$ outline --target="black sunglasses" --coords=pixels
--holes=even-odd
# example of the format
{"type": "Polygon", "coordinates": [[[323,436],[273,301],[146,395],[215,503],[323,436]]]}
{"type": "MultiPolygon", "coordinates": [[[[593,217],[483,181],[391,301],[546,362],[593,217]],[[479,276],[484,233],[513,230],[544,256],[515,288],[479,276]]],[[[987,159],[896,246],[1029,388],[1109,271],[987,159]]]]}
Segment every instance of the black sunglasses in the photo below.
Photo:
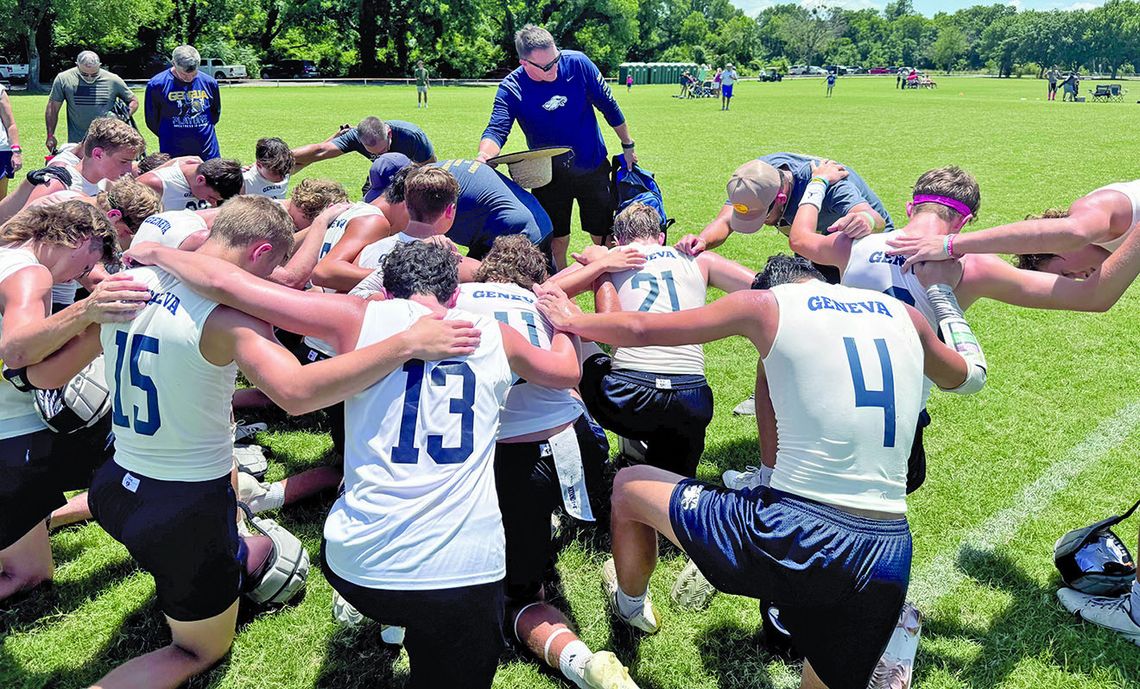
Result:
{"type": "Polygon", "coordinates": [[[527,63],[540,70],[545,73],[550,71],[560,62],[561,56],[561,52],[559,52],[553,60],[545,65],[541,65],[528,59],[522,58],[522,61],[527,63]]]}

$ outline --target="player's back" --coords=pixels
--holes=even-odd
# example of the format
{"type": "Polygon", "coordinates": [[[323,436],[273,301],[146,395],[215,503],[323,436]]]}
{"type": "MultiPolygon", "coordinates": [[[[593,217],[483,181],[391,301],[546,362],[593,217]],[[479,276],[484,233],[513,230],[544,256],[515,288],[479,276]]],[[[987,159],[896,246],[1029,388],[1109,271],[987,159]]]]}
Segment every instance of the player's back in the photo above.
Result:
{"type": "Polygon", "coordinates": [[[771,350],[763,362],[777,422],[778,452],[771,487],[818,501],[851,508],[893,513],[904,513],[907,464],[922,400],[924,355],[917,333],[903,303],[879,293],[813,281],[778,286],[771,290],[779,305],[779,325],[771,350]]]}
{"type": "Polygon", "coordinates": [[[289,176],[287,175],[280,181],[274,182],[264,177],[256,163],[243,170],[243,194],[248,195],[258,195],[281,200],[285,199],[289,183],[289,176]]]}
{"type": "MultiPolygon", "coordinates": [[[[501,405],[513,380],[496,320],[453,308],[446,317],[473,321],[482,334],[480,344],[473,355],[432,362],[413,360],[346,402],[345,492],[333,506],[324,529],[327,562],[338,575],[361,586],[402,590],[450,588],[493,582],[505,576],[504,535],[494,486],[493,461],[501,405]]],[[[404,330],[430,310],[406,299],[369,303],[357,347],[363,347],[404,330]]]]}
{"type": "MultiPolygon", "coordinates": [[[[635,242],[630,245],[646,257],[646,263],[639,269],[616,273],[612,277],[623,311],[657,313],[670,313],[704,306],[706,301],[707,281],[694,258],[667,246],[635,242]]],[[[677,375],[704,375],[703,348],[699,345],[619,347],[613,355],[613,368],[677,375]]]]}
{"type": "Polygon", "coordinates": [[[357,218],[375,215],[383,216],[383,212],[379,208],[363,202],[357,202],[335,217],[325,230],[325,236],[319,254],[319,259],[323,259],[343,237],[350,222],[357,218]]]}
{"type": "MultiPolygon", "coordinates": [[[[457,308],[492,317],[516,330],[534,346],[549,350],[555,330],[536,308],[536,297],[533,292],[512,283],[466,283],[461,285],[457,308]]],[[[583,410],[578,400],[566,389],[557,389],[520,381],[509,389],[501,414],[500,438],[507,439],[547,430],[572,421],[579,417],[583,410]]]]}
{"type": "Polygon", "coordinates": [[[104,324],[100,333],[107,360],[105,377],[113,398],[112,419],[116,440],[115,460],[123,468],[154,479],[180,481],[212,480],[228,474],[232,466],[232,421],[231,404],[237,370],[236,363],[220,366],[208,362],[201,353],[200,344],[206,321],[218,304],[196,294],[173,276],[155,267],[130,270],[125,274],[146,285],[152,295],[147,305],[131,322],[104,324]]]}
{"type": "Polygon", "coordinates": [[[177,161],[168,165],[150,171],[162,182],[161,202],[163,211],[194,210],[208,208],[210,204],[195,197],[192,192],[189,184],[177,161]]]}
{"type": "Polygon", "coordinates": [[[185,239],[197,232],[208,229],[205,220],[194,210],[177,210],[163,212],[149,216],[143,221],[132,239],[132,243],[156,242],[168,247],[177,249],[185,239]]]}
{"type": "Polygon", "coordinates": [[[912,271],[904,271],[902,267],[906,260],[906,256],[892,256],[887,253],[891,248],[888,244],[889,234],[880,233],[867,236],[852,244],[848,264],[843,270],[841,285],[880,292],[894,297],[918,309],[934,328],[937,324],[937,317],[924,287],[912,271]]]}

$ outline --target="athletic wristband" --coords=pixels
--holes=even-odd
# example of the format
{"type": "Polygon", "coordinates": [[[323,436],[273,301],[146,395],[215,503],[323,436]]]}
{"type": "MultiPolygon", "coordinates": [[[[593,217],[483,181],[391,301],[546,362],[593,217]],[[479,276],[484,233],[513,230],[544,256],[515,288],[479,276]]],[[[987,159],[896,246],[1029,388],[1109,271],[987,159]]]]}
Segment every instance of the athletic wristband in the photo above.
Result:
{"type": "Polygon", "coordinates": [[[826,194],[826,188],[825,184],[813,179],[809,184],[804,192],[799,204],[800,206],[807,205],[813,206],[818,210],[820,210],[826,194]]]}
{"type": "Polygon", "coordinates": [[[10,368],[5,365],[2,371],[3,377],[7,380],[18,390],[25,393],[37,390],[39,389],[32,384],[27,377],[27,367],[14,368],[10,368]]]}
{"type": "Polygon", "coordinates": [[[927,295],[938,320],[939,332],[942,340],[965,360],[969,368],[966,379],[960,386],[948,391],[962,394],[971,394],[978,391],[984,386],[987,372],[987,363],[979,342],[965,319],[961,308],[951,287],[945,284],[936,284],[927,288],[927,295]]]}
{"type": "Polygon", "coordinates": [[[877,224],[874,215],[868,211],[861,211],[858,213],[866,218],[871,229],[873,231],[877,228],[877,224]]]}
{"type": "Polygon", "coordinates": [[[819,182],[823,183],[825,187],[830,187],[830,182],[826,179],[820,176],[816,176],[811,179],[809,183],[819,182]]]}
{"type": "Polygon", "coordinates": [[[11,147],[10,145],[10,150],[14,153],[18,153],[22,152],[22,148],[18,145],[12,145],[11,147]]]}
{"type": "Polygon", "coordinates": [[[631,140],[628,144],[624,143],[622,143],[622,149],[625,150],[631,150],[635,148],[635,142],[631,140]]]}

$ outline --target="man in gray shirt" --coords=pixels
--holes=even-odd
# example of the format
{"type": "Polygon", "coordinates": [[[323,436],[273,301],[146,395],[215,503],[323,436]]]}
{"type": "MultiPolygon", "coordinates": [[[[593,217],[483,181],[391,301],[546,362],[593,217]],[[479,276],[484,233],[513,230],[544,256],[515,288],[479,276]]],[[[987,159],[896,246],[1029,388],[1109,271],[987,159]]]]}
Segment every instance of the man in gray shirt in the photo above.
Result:
{"type": "Polygon", "coordinates": [[[84,136],[92,120],[108,114],[120,99],[126,104],[132,116],[139,106],[138,100],[119,76],[101,68],[100,57],[94,51],[83,51],[77,56],[76,67],[63,71],[55,77],[46,107],[45,115],[47,135],[46,144],[49,151],[54,152],[58,144],[55,134],[59,112],[64,102],[67,102],[67,142],[79,142],[84,136]]]}

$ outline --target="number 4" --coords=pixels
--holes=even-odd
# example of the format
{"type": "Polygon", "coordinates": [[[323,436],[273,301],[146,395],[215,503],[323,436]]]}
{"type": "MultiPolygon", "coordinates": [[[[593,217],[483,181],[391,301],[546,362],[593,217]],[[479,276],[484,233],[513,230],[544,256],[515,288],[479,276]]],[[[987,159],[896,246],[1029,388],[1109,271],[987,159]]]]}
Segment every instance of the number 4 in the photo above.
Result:
{"type": "Polygon", "coordinates": [[[867,390],[866,383],[859,354],[854,338],[844,337],[844,343],[853,381],[856,407],[879,407],[883,409],[884,423],[883,447],[895,447],[896,430],[895,399],[893,376],[893,369],[885,339],[879,338],[874,339],[882,373],[883,390],[867,390]]]}

